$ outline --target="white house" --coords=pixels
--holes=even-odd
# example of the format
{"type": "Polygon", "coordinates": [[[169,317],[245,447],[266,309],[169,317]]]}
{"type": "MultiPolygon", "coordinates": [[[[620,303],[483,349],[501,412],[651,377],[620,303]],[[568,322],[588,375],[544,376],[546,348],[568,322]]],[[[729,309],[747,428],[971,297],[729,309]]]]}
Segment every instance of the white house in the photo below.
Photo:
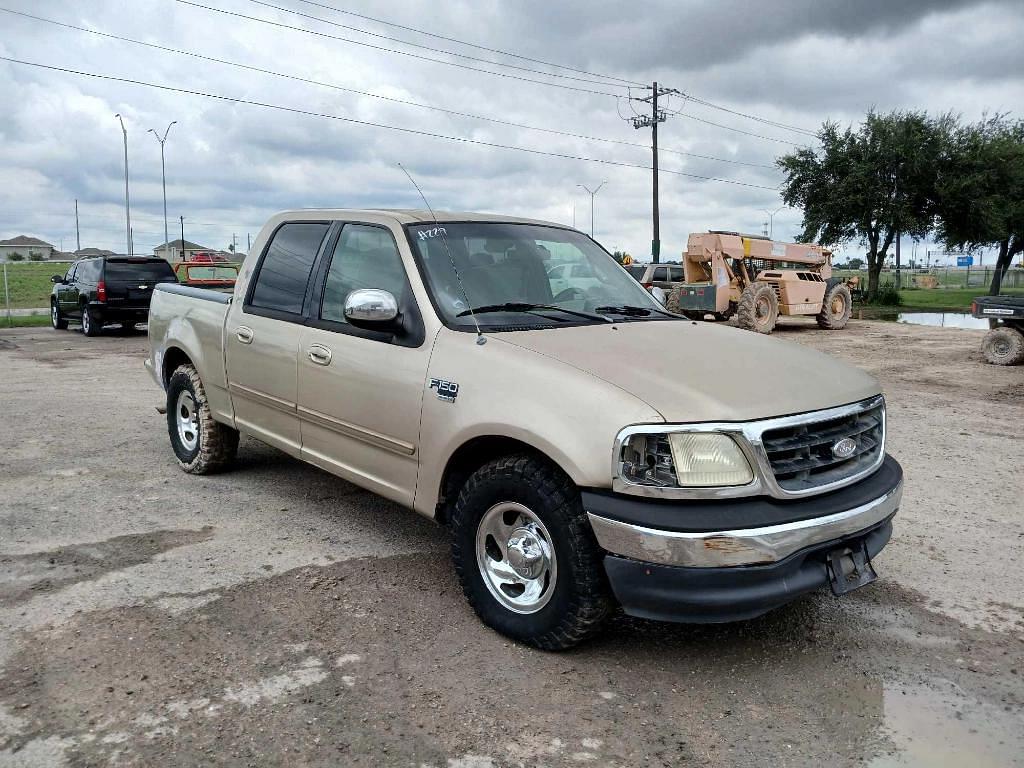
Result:
{"type": "Polygon", "coordinates": [[[21,259],[14,257],[13,261],[48,260],[52,258],[56,251],[54,246],[38,238],[22,235],[5,240],[0,240],[0,262],[11,261],[11,256],[15,254],[20,255],[21,259]]]}
{"type": "Polygon", "coordinates": [[[154,255],[164,259],[172,263],[174,262],[191,260],[194,255],[199,252],[210,252],[214,250],[186,240],[178,239],[157,246],[154,250],[154,255]]]}

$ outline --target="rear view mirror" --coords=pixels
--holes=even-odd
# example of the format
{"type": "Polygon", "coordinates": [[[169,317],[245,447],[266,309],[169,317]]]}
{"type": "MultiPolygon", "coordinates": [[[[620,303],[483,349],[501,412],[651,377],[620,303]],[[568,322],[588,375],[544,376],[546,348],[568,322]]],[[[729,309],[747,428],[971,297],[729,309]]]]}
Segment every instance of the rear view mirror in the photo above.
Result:
{"type": "Polygon", "coordinates": [[[397,302],[394,296],[388,291],[377,289],[360,289],[350,292],[345,300],[344,311],[344,316],[349,323],[354,326],[368,329],[385,330],[392,327],[397,319],[399,314],[397,302]]]}
{"type": "Polygon", "coordinates": [[[60,284],[64,283],[64,277],[60,275],[53,275],[50,279],[52,283],[56,284],[60,284]]]}

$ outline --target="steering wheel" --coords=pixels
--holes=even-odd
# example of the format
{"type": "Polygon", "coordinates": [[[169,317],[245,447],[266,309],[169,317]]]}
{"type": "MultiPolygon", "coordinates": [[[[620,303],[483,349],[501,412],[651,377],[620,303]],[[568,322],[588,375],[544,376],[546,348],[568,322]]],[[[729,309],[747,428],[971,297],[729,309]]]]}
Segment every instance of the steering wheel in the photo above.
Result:
{"type": "Polygon", "coordinates": [[[552,298],[556,302],[571,300],[575,298],[586,299],[587,297],[586,293],[577,287],[567,287],[552,298]]]}

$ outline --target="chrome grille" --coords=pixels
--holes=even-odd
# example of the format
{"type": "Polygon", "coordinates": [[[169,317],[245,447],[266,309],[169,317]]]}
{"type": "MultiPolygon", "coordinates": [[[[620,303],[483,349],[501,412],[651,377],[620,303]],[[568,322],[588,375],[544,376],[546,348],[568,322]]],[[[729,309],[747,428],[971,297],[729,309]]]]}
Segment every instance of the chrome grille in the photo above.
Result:
{"type": "Polygon", "coordinates": [[[805,491],[842,481],[871,469],[879,462],[884,442],[884,403],[880,402],[872,408],[830,419],[815,421],[812,414],[808,415],[809,421],[762,432],[761,441],[778,486],[785,491],[794,492],[805,491]],[[845,437],[853,440],[856,446],[851,455],[840,458],[833,455],[833,446],[845,437]]]}

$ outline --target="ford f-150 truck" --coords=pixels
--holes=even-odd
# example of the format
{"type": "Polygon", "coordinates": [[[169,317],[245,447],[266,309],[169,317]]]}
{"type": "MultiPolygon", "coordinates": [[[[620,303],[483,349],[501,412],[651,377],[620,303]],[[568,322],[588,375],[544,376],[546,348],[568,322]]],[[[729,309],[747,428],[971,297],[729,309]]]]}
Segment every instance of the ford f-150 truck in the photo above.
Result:
{"type": "Polygon", "coordinates": [[[306,210],[277,214],[261,229],[231,294],[172,284],[157,286],[149,315],[150,356],[145,364],[166,394],[168,432],[175,456],[186,473],[222,471],[235,457],[240,431],[448,526],[454,565],[466,597],[484,623],[515,639],[548,649],[568,648],[593,633],[617,606],[633,616],[688,622],[719,622],[751,618],[826,585],[839,595],[875,579],[872,560],[889,540],[902,491],[902,469],[885,451],[886,415],[879,383],[857,369],[799,345],[719,325],[696,323],[664,310],[596,241],[571,228],[538,221],[477,214],[373,210],[306,210]],[[553,264],[570,264],[588,280],[564,288],[550,277],[553,264]]]}

